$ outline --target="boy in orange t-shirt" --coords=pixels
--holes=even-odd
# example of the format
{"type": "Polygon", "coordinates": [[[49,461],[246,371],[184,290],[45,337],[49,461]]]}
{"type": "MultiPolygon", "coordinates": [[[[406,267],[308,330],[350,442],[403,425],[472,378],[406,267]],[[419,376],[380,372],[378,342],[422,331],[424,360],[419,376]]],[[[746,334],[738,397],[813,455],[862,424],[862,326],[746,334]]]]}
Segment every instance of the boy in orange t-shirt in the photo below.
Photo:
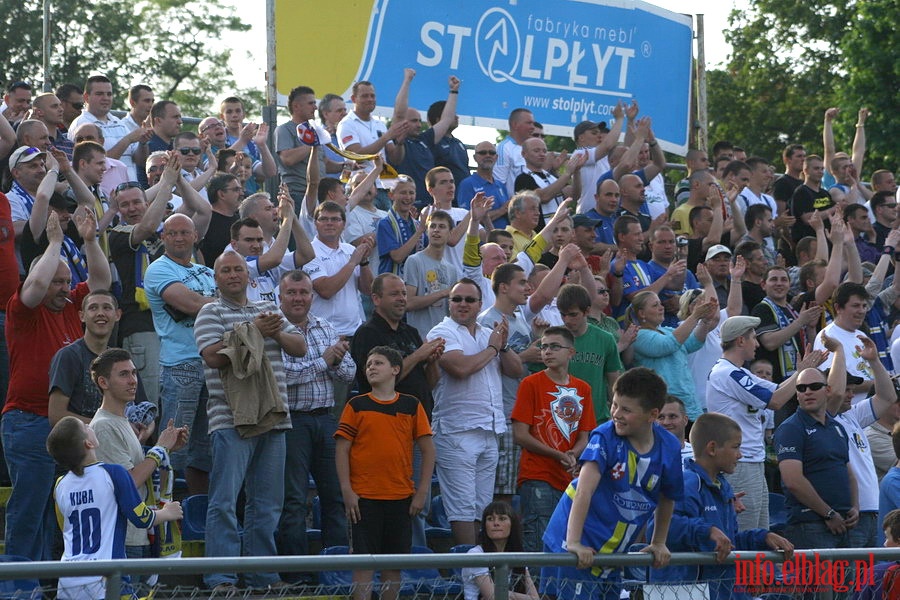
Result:
{"type": "MultiPolygon", "coordinates": [[[[352,526],[351,552],[359,554],[408,554],[411,550],[411,518],[423,510],[434,467],[435,455],[431,429],[425,411],[417,398],[395,392],[395,382],[402,368],[403,360],[398,350],[385,346],[378,346],[369,351],[365,367],[365,374],[372,388],[371,392],[351,398],[345,406],[336,433],[336,466],[348,520],[352,526]],[[419,480],[424,483],[417,491],[412,484],[412,444],[417,444],[423,456],[419,480]]],[[[382,596],[386,600],[397,600],[400,586],[401,570],[381,570],[382,596]]],[[[372,589],[373,570],[353,572],[353,600],[362,600],[369,597],[372,589]]]]}
{"type": "Polygon", "coordinates": [[[543,547],[542,535],[563,491],[578,472],[578,458],[587,443],[590,433],[596,426],[591,387],[584,381],[568,374],[569,362],[575,353],[573,334],[564,327],[549,327],[543,334],[540,345],[542,359],[547,369],[524,378],[519,387],[512,415],[514,441],[522,447],[518,483],[522,505],[524,550],[530,552],[541,552],[543,547]]]}

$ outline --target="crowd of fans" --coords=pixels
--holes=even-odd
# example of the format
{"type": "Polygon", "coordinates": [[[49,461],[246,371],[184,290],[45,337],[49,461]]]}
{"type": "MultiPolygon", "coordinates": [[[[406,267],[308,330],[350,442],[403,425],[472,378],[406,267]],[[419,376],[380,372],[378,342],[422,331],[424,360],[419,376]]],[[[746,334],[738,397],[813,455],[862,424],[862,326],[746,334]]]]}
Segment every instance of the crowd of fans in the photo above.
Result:
{"type": "MultiPolygon", "coordinates": [[[[625,370],[646,366],[665,380],[668,397],[646,413],[677,438],[687,459],[691,425],[707,411],[735,420],[743,437],[730,481],[741,530],[769,529],[768,492],[783,488],[789,512],[785,536],[797,547],[880,546],[881,514],[899,506],[895,424],[900,416],[891,377],[900,358],[900,280],[893,275],[900,244],[897,185],[891,171],[875,170],[864,183],[866,109],[860,109],[851,153],[837,151],[831,125],[838,109],[824,113],[824,156],[807,153],[800,139],[783,149],[783,169],[727,141],[686,153],[686,176],[673,187],[664,183],[665,156],[637,102],[615,106],[611,124],[585,121],[575,126],[572,154],[548,152],[539,124],[527,108],[510,112],[508,137],[476,144],[471,168],[467,148],[454,135],[458,94],[468,93],[452,75],[423,118],[407,101],[416,73],[406,68],[389,125],[373,116],[377,95],[373,82],[357,81],[349,99],[296,86],[288,98],[290,120],[274,129],[245,121],[244,102],[231,96],[194,131],[184,130],[179,107],[141,84],[130,89],[126,117],[113,116],[116,90],[104,75],[38,95],[23,81],[9,85],[0,108],[0,146],[4,175],[0,206],[0,324],[5,331],[0,358],[3,448],[13,491],[6,512],[6,552],[37,560],[54,557],[52,490],[56,465],[44,446],[53,425],[67,416],[114,429],[100,437],[99,460],[124,465],[144,498],[167,499],[165,474],[184,474],[190,494],[209,493],[206,556],[304,554],[310,479],[320,500],[323,546],[348,545],[348,517],[356,530],[364,499],[403,501],[412,518],[410,540],[423,546],[432,460],[455,544],[485,541],[482,514],[506,514],[491,502],[521,497],[522,548],[541,552],[551,514],[578,470],[591,430],[612,418],[617,432],[630,422],[613,390],[625,370]],[[433,446],[418,444],[392,473],[362,473],[378,483],[359,490],[360,467],[347,441],[372,449],[385,441],[362,436],[365,418],[386,388],[371,351],[385,345],[400,352],[395,391],[422,406],[433,446]],[[297,127],[315,119],[333,137],[333,145],[308,145],[297,127]],[[123,347],[130,369],[91,369],[108,347],[123,347]],[[237,374],[250,360],[268,365],[264,373],[237,374]],[[370,160],[349,160],[344,152],[376,156],[370,160]],[[264,181],[278,175],[280,189],[266,189],[264,181]],[[402,481],[413,473],[415,497],[402,481]]],[[[127,556],[158,554],[145,530],[128,525],[127,556]]],[[[284,585],[279,574],[255,574],[244,579],[252,587],[284,585]]],[[[236,573],[206,575],[210,588],[233,589],[236,573]]],[[[629,527],[606,551],[622,550],[642,533],[629,527]]]]}

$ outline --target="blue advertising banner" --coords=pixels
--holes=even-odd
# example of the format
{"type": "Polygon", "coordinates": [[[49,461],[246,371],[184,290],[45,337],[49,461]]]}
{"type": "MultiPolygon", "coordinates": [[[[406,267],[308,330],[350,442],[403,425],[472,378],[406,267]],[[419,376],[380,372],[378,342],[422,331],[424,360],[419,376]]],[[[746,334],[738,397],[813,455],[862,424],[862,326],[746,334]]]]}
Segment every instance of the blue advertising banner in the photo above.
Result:
{"type": "MultiPolygon", "coordinates": [[[[332,22],[336,30],[330,32],[328,22],[317,19],[298,41],[295,31],[288,46],[315,50],[315,67],[308,60],[302,75],[294,78],[282,63],[281,40],[277,36],[280,88],[288,75],[291,86],[301,81],[317,90],[320,96],[333,89],[338,80],[347,99],[353,81],[370,80],[376,87],[380,115],[390,115],[390,105],[402,79],[402,68],[413,67],[417,73],[410,92],[410,105],[423,110],[436,100],[446,99],[447,77],[454,74],[462,80],[457,110],[462,124],[507,128],[508,112],[519,107],[530,108],[547,133],[570,135],[573,127],[582,120],[610,121],[613,106],[619,101],[638,100],[642,115],[652,117],[655,135],[665,150],[683,155],[688,150],[693,20],[638,0],[463,0],[435,2],[421,0],[372,0],[371,13],[365,13],[366,2],[353,2],[356,7],[332,22]],[[340,53],[341,65],[327,59],[327,48],[345,44],[340,53]],[[340,32],[366,30],[365,37],[343,36],[340,32]],[[332,89],[318,87],[316,70],[332,89]]],[[[278,2],[277,9],[283,16],[294,3],[278,2]]]]}

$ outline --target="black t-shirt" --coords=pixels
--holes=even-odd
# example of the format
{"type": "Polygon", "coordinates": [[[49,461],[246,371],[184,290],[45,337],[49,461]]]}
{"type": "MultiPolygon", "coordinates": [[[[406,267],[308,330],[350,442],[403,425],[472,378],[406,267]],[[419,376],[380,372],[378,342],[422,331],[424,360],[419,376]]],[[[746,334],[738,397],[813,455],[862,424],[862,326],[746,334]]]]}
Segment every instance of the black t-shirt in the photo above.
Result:
{"type": "MultiPolygon", "coordinates": [[[[357,366],[357,382],[360,395],[370,392],[371,388],[365,376],[365,366],[368,353],[374,347],[384,345],[397,349],[405,359],[422,345],[423,341],[417,330],[404,322],[400,322],[396,331],[375,311],[371,318],[358,328],[352,339],[350,353],[357,366]]],[[[419,399],[430,421],[434,405],[431,389],[427,381],[424,362],[420,362],[402,379],[397,382],[395,387],[397,392],[411,395],[419,399]]]]}
{"type": "Polygon", "coordinates": [[[799,179],[787,174],[784,174],[775,181],[773,185],[773,196],[776,200],[789,204],[795,189],[803,184],[803,180],[799,179]]]}
{"type": "MultiPolygon", "coordinates": [[[[809,236],[815,237],[815,230],[809,225],[803,222],[801,217],[805,214],[815,211],[824,211],[833,207],[834,203],[828,191],[822,188],[817,191],[803,184],[794,191],[790,204],[790,213],[797,219],[792,228],[792,238],[795,243],[804,237],[809,236]]],[[[829,220],[823,218],[827,227],[829,220]]]]}
{"type": "Polygon", "coordinates": [[[239,215],[226,216],[213,210],[207,233],[199,245],[199,250],[202,252],[205,265],[212,269],[215,261],[219,257],[231,241],[230,229],[231,225],[239,219],[239,215]]]}
{"type": "Polygon", "coordinates": [[[119,344],[127,336],[140,332],[154,332],[151,310],[141,308],[135,298],[136,276],[139,260],[143,264],[145,256],[148,264],[160,256],[164,250],[163,246],[157,235],[153,235],[142,243],[142,256],[139,257],[137,252],[130,246],[130,233],[134,226],[120,225],[109,232],[109,242],[111,258],[119,275],[122,287],[122,296],[120,300],[120,307],[122,311],[122,317],[119,323],[119,344]]]}

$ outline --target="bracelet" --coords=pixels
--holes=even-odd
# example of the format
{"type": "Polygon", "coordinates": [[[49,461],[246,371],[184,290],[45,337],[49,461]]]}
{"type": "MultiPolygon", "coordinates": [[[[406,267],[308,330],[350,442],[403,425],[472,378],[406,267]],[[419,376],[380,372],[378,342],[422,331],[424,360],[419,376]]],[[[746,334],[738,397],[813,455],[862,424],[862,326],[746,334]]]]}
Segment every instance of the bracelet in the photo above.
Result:
{"type": "Polygon", "coordinates": [[[860,124],[858,123],[854,126],[857,128],[863,128],[864,126],[864,124],[860,124]]]}
{"type": "Polygon", "coordinates": [[[886,255],[893,255],[895,252],[895,248],[892,246],[885,245],[887,246],[884,246],[883,251],[882,253],[886,255]]]}
{"type": "Polygon", "coordinates": [[[61,172],[57,169],[53,168],[48,170],[47,171],[46,173],[48,174],[52,172],[57,174],[57,177],[60,173],[61,172]]]}
{"type": "Polygon", "coordinates": [[[624,270],[621,274],[614,272],[616,271],[611,271],[612,276],[618,278],[623,278],[624,274],[624,270]]]}
{"type": "Polygon", "coordinates": [[[500,351],[495,345],[491,344],[490,343],[487,347],[495,350],[495,356],[499,356],[500,352],[500,351]]]}
{"type": "Polygon", "coordinates": [[[368,259],[364,261],[359,263],[359,266],[364,267],[369,265],[370,261],[368,259]]]}
{"type": "Polygon", "coordinates": [[[457,90],[450,90],[449,93],[452,94],[457,94],[460,92],[457,90]]]}

